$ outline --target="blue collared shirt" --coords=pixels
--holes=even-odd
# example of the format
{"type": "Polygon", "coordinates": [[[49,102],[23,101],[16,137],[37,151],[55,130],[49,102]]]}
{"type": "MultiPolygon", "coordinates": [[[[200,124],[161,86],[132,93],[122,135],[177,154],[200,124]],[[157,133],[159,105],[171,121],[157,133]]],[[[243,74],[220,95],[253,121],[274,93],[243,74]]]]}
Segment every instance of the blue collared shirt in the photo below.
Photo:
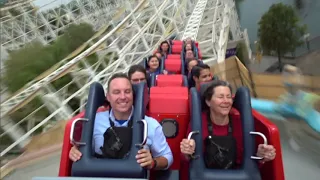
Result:
{"type": "MultiPolygon", "coordinates": [[[[166,168],[170,167],[173,162],[173,156],[170,148],[167,142],[162,130],[162,126],[158,123],[158,121],[151,117],[145,116],[145,120],[146,120],[148,124],[148,128],[147,145],[150,150],[153,157],[165,157],[168,161],[168,167],[166,168]]],[[[93,138],[94,148],[96,153],[101,154],[102,154],[100,147],[102,147],[104,142],[104,136],[103,136],[106,130],[110,127],[109,116],[109,111],[103,111],[105,112],[100,112],[96,114],[96,117],[94,125],[93,138]]],[[[115,120],[115,118],[113,114],[113,111],[111,111],[110,116],[111,119],[114,123],[116,127],[125,127],[128,125],[128,121],[125,122],[121,124],[115,120]]],[[[133,109],[129,118],[130,119],[132,115],[133,111],[133,109]]]]}

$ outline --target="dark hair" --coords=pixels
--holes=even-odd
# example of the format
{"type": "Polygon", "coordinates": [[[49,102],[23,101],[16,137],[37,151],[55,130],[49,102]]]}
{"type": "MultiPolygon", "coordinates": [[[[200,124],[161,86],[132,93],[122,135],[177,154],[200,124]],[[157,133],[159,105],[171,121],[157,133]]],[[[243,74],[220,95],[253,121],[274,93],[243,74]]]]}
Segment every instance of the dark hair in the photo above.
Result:
{"type": "Polygon", "coordinates": [[[130,82],[131,85],[130,79],[129,78],[127,74],[123,73],[116,73],[112,75],[109,79],[107,83],[108,87],[107,86],[107,91],[109,91],[110,87],[110,83],[115,79],[121,78],[126,79],[130,82]]]}
{"type": "Polygon", "coordinates": [[[168,44],[169,47],[170,45],[170,44],[166,39],[165,41],[161,42],[160,47],[164,44],[168,44]]]}
{"type": "Polygon", "coordinates": [[[230,84],[226,81],[220,80],[215,80],[210,83],[205,84],[204,83],[200,89],[201,98],[202,106],[202,110],[208,110],[209,108],[206,103],[206,99],[209,102],[214,94],[214,92],[215,88],[220,86],[227,87],[229,88],[231,93],[232,93],[232,88],[230,84]]]}
{"type": "Polygon", "coordinates": [[[199,78],[200,76],[200,74],[201,70],[205,69],[209,69],[210,71],[210,67],[207,65],[202,63],[201,64],[199,60],[198,63],[198,64],[192,68],[191,73],[190,71],[189,81],[188,79],[189,83],[189,87],[192,88],[190,87],[195,87],[196,83],[193,77],[195,76],[195,77],[199,78]]]}
{"type": "Polygon", "coordinates": [[[205,69],[209,69],[210,71],[210,67],[206,64],[197,63],[199,64],[195,66],[194,66],[191,71],[192,77],[194,77],[194,76],[198,78],[200,77],[200,74],[201,70],[205,69]]]}
{"type": "Polygon", "coordinates": [[[200,61],[196,58],[187,58],[186,61],[186,65],[188,66],[190,62],[195,60],[195,62],[196,60],[198,64],[199,62],[200,61]]]}
{"type": "Polygon", "coordinates": [[[164,44],[168,44],[169,49],[168,50],[170,49],[170,44],[167,40],[162,42],[161,43],[159,47],[159,51],[162,52],[162,47],[160,47],[164,44]]]}
{"type": "Polygon", "coordinates": [[[161,59],[159,58],[155,55],[152,55],[148,57],[147,62],[149,62],[152,58],[156,58],[159,62],[160,64],[161,59]]]}
{"type": "MultiPolygon", "coordinates": [[[[183,49],[185,53],[186,51],[186,46],[190,43],[186,43],[186,41],[184,41],[183,49]]],[[[193,41],[191,39],[192,43],[189,45],[191,45],[191,49],[194,53],[193,41]]]]}
{"type": "Polygon", "coordinates": [[[145,68],[141,65],[132,65],[128,71],[128,77],[131,81],[132,75],[133,74],[136,72],[140,72],[144,74],[147,79],[147,73],[145,68]]]}

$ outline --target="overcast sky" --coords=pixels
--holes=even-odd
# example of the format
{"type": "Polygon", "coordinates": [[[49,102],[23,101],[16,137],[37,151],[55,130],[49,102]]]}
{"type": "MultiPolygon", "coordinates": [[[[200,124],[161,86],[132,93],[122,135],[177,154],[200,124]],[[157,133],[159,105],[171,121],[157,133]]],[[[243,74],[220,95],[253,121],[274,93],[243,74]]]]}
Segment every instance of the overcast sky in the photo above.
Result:
{"type": "Polygon", "coordinates": [[[66,4],[72,1],[73,0],[35,0],[33,3],[37,6],[42,8],[40,9],[41,11],[57,7],[61,5],[62,4],[66,4]]]}

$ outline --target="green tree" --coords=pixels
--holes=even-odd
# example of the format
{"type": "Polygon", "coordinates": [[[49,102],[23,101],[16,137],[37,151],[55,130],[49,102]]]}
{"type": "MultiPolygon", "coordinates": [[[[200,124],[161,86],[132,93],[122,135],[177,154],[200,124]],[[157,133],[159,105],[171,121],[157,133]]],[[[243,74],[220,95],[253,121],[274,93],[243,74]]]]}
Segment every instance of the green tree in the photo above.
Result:
{"type": "Polygon", "coordinates": [[[10,92],[14,92],[18,90],[50,67],[56,62],[53,55],[50,53],[50,47],[44,47],[41,43],[37,42],[32,43],[27,45],[23,48],[17,51],[10,53],[9,58],[5,63],[6,69],[3,79],[4,82],[10,92]]]}
{"type": "MultiPolygon", "coordinates": [[[[38,42],[33,42],[27,45],[23,48],[18,50],[11,53],[8,60],[5,63],[7,69],[2,80],[3,80],[9,91],[13,93],[21,88],[26,84],[48,69],[52,66],[60,61],[77,48],[93,36],[94,32],[91,26],[87,24],[81,24],[77,25],[72,25],[65,29],[65,33],[61,36],[51,45],[45,46],[38,42]]],[[[61,85],[61,86],[67,83],[65,79],[61,85]]]]}
{"type": "Polygon", "coordinates": [[[241,42],[237,44],[236,51],[236,55],[242,63],[246,66],[247,66],[248,62],[248,51],[244,42],[241,42]]]}
{"type": "MultiPolygon", "coordinates": [[[[45,46],[38,42],[33,42],[20,49],[9,54],[9,59],[5,61],[6,71],[1,79],[8,88],[9,92],[14,93],[45,71],[63,59],[73,51],[84,43],[93,36],[94,32],[91,26],[87,24],[81,24],[77,25],[72,25],[65,29],[64,34],[55,40],[52,44],[45,46]]],[[[37,108],[41,106],[41,98],[35,98],[25,106],[9,116],[13,119],[17,121],[25,117],[37,108]]],[[[66,75],[51,84],[57,89],[62,87],[71,81],[70,75],[66,75]]],[[[44,118],[50,114],[45,108],[39,112],[36,115],[38,119],[44,118]]],[[[75,87],[72,87],[68,90],[74,92],[75,87]]],[[[92,59],[97,58],[94,56],[90,56],[92,59]]]]}
{"type": "Polygon", "coordinates": [[[279,68],[282,72],[282,64],[281,57],[285,54],[290,52],[294,52],[296,48],[303,44],[303,40],[302,37],[305,33],[307,29],[306,25],[299,24],[299,18],[292,6],[281,4],[283,3],[279,3],[271,6],[268,11],[264,14],[259,22],[258,36],[263,50],[270,53],[273,52],[277,54],[279,63],[279,68]]]}

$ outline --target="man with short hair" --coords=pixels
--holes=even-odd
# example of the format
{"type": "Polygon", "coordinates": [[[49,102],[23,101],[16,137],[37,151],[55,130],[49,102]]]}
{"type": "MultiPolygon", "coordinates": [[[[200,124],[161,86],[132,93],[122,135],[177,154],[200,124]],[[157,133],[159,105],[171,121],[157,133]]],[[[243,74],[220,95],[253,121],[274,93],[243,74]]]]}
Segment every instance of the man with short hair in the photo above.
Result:
{"type": "MultiPolygon", "coordinates": [[[[102,150],[104,146],[104,133],[111,127],[127,127],[130,123],[133,112],[133,91],[132,86],[129,79],[127,75],[122,73],[118,73],[113,75],[108,82],[107,99],[110,103],[111,111],[100,112],[96,114],[96,116],[93,133],[93,138],[95,153],[103,155],[102,150]]],[[[136,156],[137,162],[140,166],[145,168],[150,169],[160,170],[169,168],[173,161],[173,158],[171,150],[167,142],[162,130],[162,126],[153,118],[145,116],[145,120],[147,121],[148,125],[148,131],[146,147],[138,151],[138,153],[136,156]]],[[[81,152],[76,148],[78,147],[73,146],[69,154],[69,158],[73,161],[78,161],[81,157],[81,152]]]]}
{"type": "Polygon", "coordinates": [[[206,64],[199,64],[193,67],[191,72],[192,78],[194,84],[191,84],[192,88],[193,86],[196,87],[199,91],[201,84],[201,83],[208,82],[212,80],[212,75],[210,71],[210,67],[206,64]]]}

